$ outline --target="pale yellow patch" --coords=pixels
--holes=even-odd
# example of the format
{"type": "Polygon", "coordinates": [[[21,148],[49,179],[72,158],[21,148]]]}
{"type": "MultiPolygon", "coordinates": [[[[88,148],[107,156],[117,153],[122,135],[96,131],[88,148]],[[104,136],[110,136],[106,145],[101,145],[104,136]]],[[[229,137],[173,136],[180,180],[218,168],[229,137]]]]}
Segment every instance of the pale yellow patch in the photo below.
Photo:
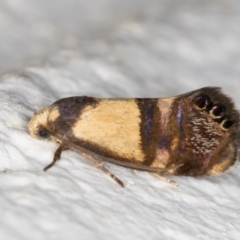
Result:
{"type": "Polygon", "coordinates": [[[234,150],[232,146],[230,145],[227,149],[225,153],[222,155],[225,155],[226,153],[226,155],[225,159],[220,162],[219,164],[215,164],[212,168],[212,169],[208,171],[207,175],[214,176],[220,175],[221,174],[226,171],[229,167],[230,166],[231,166],[233,162],[233,159],[234,155],[233,157],[234,150]]]}
{"type": "Polygon", "coordinates": [[[170,115],[171,115],[171,109],[173,102],[176,99],[173,97],[171,98],[167,98],[159,99],[158,102],[158,107],[161,115],[160,122],[161,129],[167,133],[167,127],[170,115]]]}
{"type": "Polygon", "coordinates": [[[141,149],[140,122],[140,112],[136,103],[134,99],[101,99],[96,107],[88,106],[83,110],[79,119],[74,126],[72,130],[76,138],[87,141],[105,148],[122,157],[129,159],[133,159],[140,162],[144,160],[144,155],[141,149]]]}
{"type": "Polygon", "coordinates": [[[55,108],[51,109],[51,111],[49,111],[48,121],[55,122],[55,121],[60,115],[59,111],[58,111],[57,107],[53,107],[55,108]]]}
{"type": "Polygon", "coordinates": [[[38,137],[36,133],[40,125],[41,126],[46,127],[47,125],[48,118],[49,114],[49,108],[47,107],[45,108],[43,108],[34,113],[34,116],[32,118],[29,122],[28,127],[30,135],[35,138],[39,138],[38,137]]]}
{"type": "Polygon", "coordinates": [[[157,149],[156,154],[156,156],[151,166],[152,167],[157,167],[164,168],[166,165],[168,161],[169,157],[169,152],[165,149],[157,149]]]}
{"type": "Polygon", "coordinates": [[[175,151],[178,146],[179,140],[179,138],[175,137],[171,142],[171,151],[175,151]]]}

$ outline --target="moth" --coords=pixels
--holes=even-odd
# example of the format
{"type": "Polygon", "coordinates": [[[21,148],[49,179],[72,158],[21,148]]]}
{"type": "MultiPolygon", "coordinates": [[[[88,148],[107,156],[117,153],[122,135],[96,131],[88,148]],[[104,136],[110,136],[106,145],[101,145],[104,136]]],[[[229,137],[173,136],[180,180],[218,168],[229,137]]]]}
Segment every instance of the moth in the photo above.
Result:
{"type": "Polygon", "coordinates": [[[109,175],[120,185],[124,186],[122,181],[104,167],[103,162],[105,161],[129,168],[161,174],[168,175],[201,176],[206,175],[213,176],[221,174],[227,170],[236,162],[240,137],[239,122],[240,116],[231,99],[223,93],[220,88],[212,87],[207,87],[177,96],[166,98],[110,98],[102,99],[85,96],[79,96],[60,99],[51,105],[41,109],[35,113],[28,125],[31,136],[35,138],[53,141],[59,144],[52,162],[43,169],[46,170],[53,166],[60,158],[62,151],[70,149],[78,153],[109,175]]]}

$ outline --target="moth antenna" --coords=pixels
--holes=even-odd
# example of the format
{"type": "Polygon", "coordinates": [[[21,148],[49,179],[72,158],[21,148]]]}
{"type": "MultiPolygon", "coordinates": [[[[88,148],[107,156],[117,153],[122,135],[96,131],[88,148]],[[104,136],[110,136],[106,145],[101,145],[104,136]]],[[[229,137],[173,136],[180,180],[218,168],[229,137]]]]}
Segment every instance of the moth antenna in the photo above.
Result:
{"type": "Polygon", "coordinates": [[[55,165],[55,164],[61,157],[62,150],[63,151],[69,149],[68,146],[67,146],[63,144],[59,146],[55,152],[53,160],[50,164],[46,166],[43,170],[46,171],[50,168],[55,165]]]}

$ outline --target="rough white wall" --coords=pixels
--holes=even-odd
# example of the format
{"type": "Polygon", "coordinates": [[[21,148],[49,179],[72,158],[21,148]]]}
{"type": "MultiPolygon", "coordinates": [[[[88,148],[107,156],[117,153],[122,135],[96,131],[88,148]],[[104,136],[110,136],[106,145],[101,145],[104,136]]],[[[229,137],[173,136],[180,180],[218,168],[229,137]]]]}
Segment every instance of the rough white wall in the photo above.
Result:
{"type": "Polygon", "coordinates": [[[60,98],[75,95],[87,95],[101,97],[158,97],[179,94],[205,86],[220,86],[233,98],[240,109],[240,93],[240,50],[239,46],[240,32],[240,7],[238,1],[172,1],[129,1],[128,5],[122,1],[99,1],[96,8],[96,1],[51,1],[48,5],[46,1],[7,0],[0,3],[0,54],[2,75],[0,81],[0,171],[0,239],[57,239],[139,239],[185,239],[239,239],[240,231],[240,184],[239,167],[219,177],[192,178],[188,177],[171,177],[180,184],[178,188],[162,182],[145,172],[134,173],[130,170],[109,164],[105,165],[127,185],[122,188],[71,150],[63,153],[61,161],[46,173],[41,169],[51,162],[57,144],[35,140],[27,132],[27,124],[34,111],[55,101],[60,98]],[[102,19],[101,24],[96,28],[96,19],[102,19]]]}

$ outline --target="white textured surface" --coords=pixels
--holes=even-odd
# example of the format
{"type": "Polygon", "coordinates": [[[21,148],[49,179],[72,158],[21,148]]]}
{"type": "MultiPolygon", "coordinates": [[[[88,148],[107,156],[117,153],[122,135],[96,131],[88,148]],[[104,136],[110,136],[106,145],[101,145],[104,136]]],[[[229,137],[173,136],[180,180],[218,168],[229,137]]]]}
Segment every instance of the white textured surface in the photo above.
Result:
{"type": "Polygon", "coordinates": [[[114,182],[75,153],[70,151],[63,153],[61,161],[46,173],[41,169],[50,162],[57,146],[53,143],[39,141],[30,137],[27,130],[27,124],[34,111],[60,98],[75,95],[88,95],[102,97],[158,97],[179,94],[205,86],[222,86],[225,92],[231,95],[240,109],[240,50],[239,46],[240,32],[240,10],[238,1],[152,1],[109,1],[97,1],[89,0],[86,4],[81,1],[41,1],[8,0],[0,2],[1,35],[0,44],[1,72],[7,73],[0,78],[0,147],[1,151],[0,166],[0,239],[54,239],[58,240],[65,239],[165,239],[240,239],[240,184],[239,167],[217,178],[208,177],[199,179],[187,177],[173,177],[181,186],[175,187],[162,182],[145,172],[138,172],[134,174],[131,170],[108,164],[105,165],[127,185],[122,189],[114,182]],[[100,25],[95,25],[101,19],[100,25]]]}

